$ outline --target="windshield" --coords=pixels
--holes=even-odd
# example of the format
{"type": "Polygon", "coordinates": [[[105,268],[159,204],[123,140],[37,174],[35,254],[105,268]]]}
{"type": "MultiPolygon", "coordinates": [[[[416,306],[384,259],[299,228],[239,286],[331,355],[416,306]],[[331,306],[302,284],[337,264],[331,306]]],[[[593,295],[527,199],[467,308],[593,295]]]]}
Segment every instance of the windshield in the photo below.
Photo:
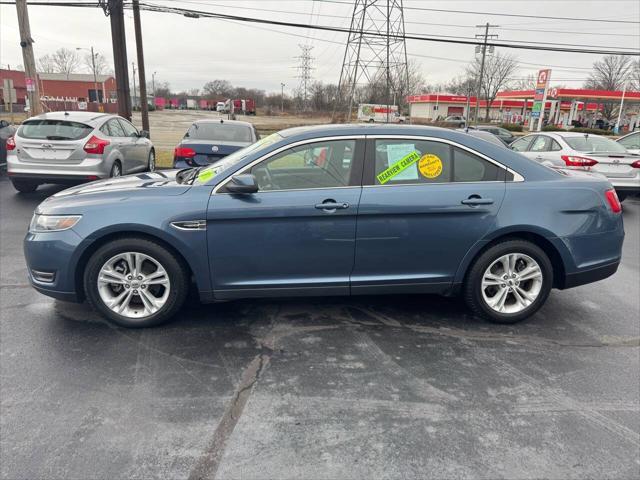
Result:
{"type": "Polygon", "coordinates": [[[228,169],[236,164],[252,153],[266,147],[284,138],[277,133],[274,133],[242,149],[236,151],[225,157],[219,162],[205,168],[200,171],[196,180],[200,183],[205,183],[216,175],[228,169]]]}
{"type": "Polygon", "coordinates": [[[574,137],[564,137],[564,139],[571,148],[577,151],[584,152],[607,152],[626,153],[626,149],[620,144],[609,139],[597,136],[585,135],[586,136],[574,137]]]}
{"type": "Polygon", "coordinates": [[[93,129],[93,127],[77,122],[61,120],[30,120],[23,123],[17,132],[19,136],[26,139],[57,140],[77,140],[86,137],[93,129]]]}
{"type": "Polygon", "coordinates": [[[222,141],[239,142],[252,142],[251,130],[249,126],[244,125],[217,123],[206,123],[203,122],[191,124],[184,138],[222,141]]]}

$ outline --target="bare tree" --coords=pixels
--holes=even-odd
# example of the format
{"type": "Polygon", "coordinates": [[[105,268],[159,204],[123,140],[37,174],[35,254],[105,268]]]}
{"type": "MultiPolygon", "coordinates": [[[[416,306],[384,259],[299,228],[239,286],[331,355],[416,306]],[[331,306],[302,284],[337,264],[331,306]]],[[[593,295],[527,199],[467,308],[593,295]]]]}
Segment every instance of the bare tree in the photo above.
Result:
{"type": "Polygon", "coordinates": [[[629,75],[628,79],[629,77],[628,89],[635,91],[640,91],[640,60],[636,60],[632,65],[629,75]]]}
{"type": "MultiPolygon", "coordinates": [[[[489,120],[490,105],[495,99],[499,91],[507,86],[511,81],[514,74],[518,68],[518,61],[513,55],[496,53],[495,55],[487,56],[485,60],[482,83],[480,86],[480,97],[486,100],[485,121],[489,120]]],[[[478,81],[480,75],[481,63],[481,59],[477,57],[467,68],[467,72],[468,76],[478,81]]]]}
{"type": "MultiPolygon", "coordinates": [[[[110,65],[107,59],[103,54],[96,52],[94,56],[95,58],[95,74],[100,75],[107,74],[110,69],[110,65]]],[[[83,63],[86,68],[92,73],[94,73],[94,68],[91,53],[87,53],[83,58],[83,63]]]]}
{"type": "Polygon", "coordinates": [[[42,73],[56,73],[56,67],[51,56],[48,54],[42,56],[37,59],[37,70],[42,73]]]}
{"type": "Polygon", "coordinates": [[[220,79],[215,79],[217,80],[210,81],[205,84],[202,89],[203,95],[211,99],[220,100],[218,99],[226,98],[232,96],[234,90],[233,86],[229,81],[220,79]]]}
{"type": "MultiPolygon", "coordinates": [[[[615,55],[609,55],[593,63],[593,70],[583,86],[588,89],[611,90],[622,90],[632,70],[633,64],[630,57],[615,55]]],[[[605,102],[603,105],[603,114],[605,118],[610,119],[614,116],[614,111],[617,107],[617,102],[605,102]]]]}
{"type": "Polygon", "coordinates": [[[474,94],[477,87],[477,83],[476,80],[468,75],[461,75],[442,85],[439,91],[441,91],[455,94],[456,95],[460,95],[469,96],[474,94]]]}
{"type": "Polygon", "coordinates": [[[80,64],[80,60],[76,51],[64,48],[59,48],[51,57],[56,73],[63,73],[68,77],[70,74],[76,72],[80,64]]]}
{"type": "Polygon", "coordinates": [[[525,77],[520,78],[512,82],[511,87],[515,90],[535,90],[537,78],[534,74],[530,74],[525,77]]]}

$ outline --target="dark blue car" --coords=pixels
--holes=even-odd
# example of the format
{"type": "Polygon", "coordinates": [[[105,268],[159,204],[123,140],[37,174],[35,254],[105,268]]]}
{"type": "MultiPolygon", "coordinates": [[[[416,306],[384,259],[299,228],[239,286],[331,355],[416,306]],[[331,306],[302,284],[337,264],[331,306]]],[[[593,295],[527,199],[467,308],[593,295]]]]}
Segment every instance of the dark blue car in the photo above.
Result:
{"type": "Polygon", "coordinates": [[[254,126],[248,122],[221,119],[198,120],[189,127],[182,140],[174,150],[174,168],[186,168],[204,166],[215,163],[230,154],[257,141],[259,136],[254,126]]]}
{"type": "Polygon", "coordinates": [[[204,303],[251,297],[379,294],[400,293],[462,295],[472,312],[494,322],[511,323],[529,317],[543,305],[552,288],[564,289],[606,278],[617,271],[624,234],[620,203],[607,179],[584,172],[555,171],[506,149],[461,132],[427,127],[360,125],[335,125],[291,129],[273,134],[209,167],[147,173],[91,183],[60,192],[37,206],[24,246],[31,282],[38,291],[63,300],[88,301],[111,322],[130,327],[152,326],[167,320],[181,307],[192,283],[204,303]]]}

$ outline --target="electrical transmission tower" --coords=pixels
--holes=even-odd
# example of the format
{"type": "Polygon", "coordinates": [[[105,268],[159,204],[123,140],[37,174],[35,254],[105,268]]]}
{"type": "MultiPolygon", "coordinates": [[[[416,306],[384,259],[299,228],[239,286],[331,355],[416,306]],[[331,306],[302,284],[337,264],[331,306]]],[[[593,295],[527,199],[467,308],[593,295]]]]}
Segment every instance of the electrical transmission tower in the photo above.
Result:
{"type": "Polygon", "coordinates": [[[299,44],[301,51],[301,55],[295,58],[299,60],[298,67],[297,65],[298,73],[297,77],[299,80],[299,87],[298,87],[302,101],[302,110],[306,111],[310,109],[309,100],[309,91],[312,80],[312,73],[313,68],[312,64],[313,58],[311,55],[311,50],[315,47],[308,45],[299,44]]]}
{"type": "MultiPolygon", "coordinates": [[[[333,118],[346,114],[346,121],[350,121],[357,87],[367,85],[372,86],[377,85],[384,86],[384,95],[387,106],[395,104],[399,96],[408,94],[408,67],[405,37],[405,26],[403,10],[403,0],[354,0],[354,8],[339,81],[338,97],[334,109],[333,118]]],[[[389,121],[389,108],[387,108],[387,121],[389,121]]]]}

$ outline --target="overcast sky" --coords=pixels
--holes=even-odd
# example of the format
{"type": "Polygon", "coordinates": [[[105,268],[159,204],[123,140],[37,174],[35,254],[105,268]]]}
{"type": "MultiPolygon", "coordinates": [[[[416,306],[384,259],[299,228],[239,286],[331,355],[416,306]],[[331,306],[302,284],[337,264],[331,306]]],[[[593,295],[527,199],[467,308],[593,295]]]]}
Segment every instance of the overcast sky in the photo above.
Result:
{"type": "MultiPolygon", "coordinates": [[[[207,18],[193,19],[174,14],[142,12],[142,20],[147,78],[156,70],[156,80],[168,81],[174,91],[202,87],[207,81],[218,78],[230,80],[234,85],[279,91],[281,81],[286,84],[285,91],[291,92],[298,82],[295,69],[300,43],[313,45],[314,80],[337,83],[344,51],[342,45],[326,41],[344,43],[346,33],[313,31],[276,26],[246,24],[207,18]]],[[[560,20],[548,20],[492,16],[487,13],[477,14],[445,13],[407,9],[405,11],[406,33],[471,37],[480,31],[474,26],[488,21],[501,27],[494,29],[500,40],[534,41],[597,46],[601,48],[640,48],[640,29],[639,25],[560,20]],[[521,29],[554,31],[550,32],[525,31],[521,29]]],[[[57,48],[93,47],[112,60],[109,20],[100,9],[32,6],[29,10],[36,57],[53,53],[57,48]]],[[[405,7],[413,7],[536,15],[640,21],[640,1],[584,0],[516,0],[466,1],[404,0],[405,7]]],[[[335,26],[348,28],[352,8],[347,0],[335,3],[318,0],[147,0],[152,3],[256,17],[335,26]]],[[[474,47],[408,40],[407,53],[419,63],[427,83],[443,82],[460,74],[474,55],[474,47]]],[[[523,77],[547,65],[553,69],[551,83],[579,87],[588,75],[590,66],[599,55],[518,50],[509,50],[522,62],[519,76],[523,77]]],[[[0,65],[14,67],[22,63],[15,5],[0,6],[0,65]]],[[[125,14],[129,66],[136,59],[132,12],[128,9],[125,14]]]]}

